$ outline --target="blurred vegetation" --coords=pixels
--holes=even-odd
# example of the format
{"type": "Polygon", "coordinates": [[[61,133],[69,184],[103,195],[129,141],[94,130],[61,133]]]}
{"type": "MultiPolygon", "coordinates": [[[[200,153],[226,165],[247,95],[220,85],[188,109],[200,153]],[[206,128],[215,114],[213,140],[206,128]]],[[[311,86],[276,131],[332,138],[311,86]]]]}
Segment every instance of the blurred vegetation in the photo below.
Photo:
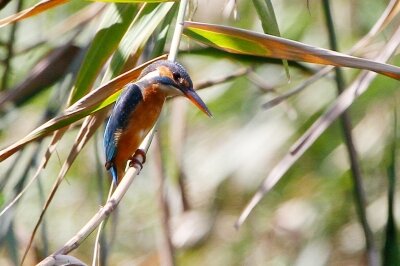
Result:
{"type": "MultiPolygon", "coordinates": [[[[325,66],[282,60],[288,58],[261,56],[257,53],[244,55],[231,53],[199,43],[187,30],[180,44],[178,59],[187,69],[214,117],[210,120],[185,100],[178,98],[168,101],[161,116],[157,141],[150,148],[144,168],[107,222],[101,238],[100,265],[169,265],[165,260],[165,219],[169,221],[173,263],[179,265],[399,265],[397,227],[399,219],[396,146],[398,135],[396,119],[399,81],[378,74],[368,85],[368,90],[348,108],[348,129],[335,121],[295,163],[272,190],[267,193],[237,231],[234,224],[263,181],[288,152],[290,148],[331,105],[338,104],[336,71],[331,71],[311,84],[304,83],[325,66]],[[361,183],[356,181],[349,160],[348,147],[342,135],[351,133],[357,155],[356,164],[360,171],[361,183]],[[278,96],[285,99],[268,109],[263,107],[278,96]],[[283,97],[297,86],[304,87],[299,92],[283,97]],[[357,185],[363,195],[353,193],[357,185]],[[373,240],[366,244],[369,231],[373,240]]],[[[178,10],[176,3],[121,3],[82,1],[67,2],[26,19],[0,27],[0,148],[4,150],[71,106],[91,90],[98,88],[122,73],[169,51],[178,10]]],[[[0,216],[0,265],[19,265],[47,197],[74,145],[81,129],[89,129],[89,139],[77,156],[49,206],[25,261],[25,265],[34,265],[58,249],[79,231],[106,200],[111,180],[104,168],[102,136],[109,106],[92,115],[95,126],[90,128],[83,119],[66,120],[62,126],[69,125],[44,169],[39,171],[39,177],[15,205],[0,216]]],[[[338,50],[345,54],[368,33],[382,15],[388,20],[364,46],[352,50],[354,55],[374,61],[399,29],[398,1],[298,1],[284,0],[222,1],[190,0],[186,20],[234,27],[261,33],[279,34],[284,38],[327,49],[335,42],[338,50]],[[335,39],[330,38],[325,4],[329,4],[335,39]],[[391,5],[393,13],[385,14],[385,9],[391,5]]],[[[0,162],[0,212],[17,196],[35,174],[44,157],[55,128],[50,128],[0,162]]],[[[95,238],[95,232],[70,254],[88,264],[92,261],[95,238]]],[[[34,5],[37,1],[17,0],[0,6],[2,19],[34,5]]],[[[364,72],[351,68],[342,68],[344,90],[364,72]]],[[[102,107],[115,100],[118,88],[112,87],[100,95],[102,107]]],[[[396,66],[400,64],[400,56],[396,52],[386,63],[396,66]]],[[[93,111],[87,107],[80,119],[93,111]]]]}

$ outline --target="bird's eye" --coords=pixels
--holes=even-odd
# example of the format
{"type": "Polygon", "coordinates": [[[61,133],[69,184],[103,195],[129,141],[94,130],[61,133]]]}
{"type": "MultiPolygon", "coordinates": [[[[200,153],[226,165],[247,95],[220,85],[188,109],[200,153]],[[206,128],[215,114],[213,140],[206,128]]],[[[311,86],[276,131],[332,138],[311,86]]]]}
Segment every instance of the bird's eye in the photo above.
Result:
{"type": "Polygon", "coordinates": [[[178,82],[180,81],[181,77],[180,73],[176,72],[174,72],[173,75],[174,80],[178,82]]]}

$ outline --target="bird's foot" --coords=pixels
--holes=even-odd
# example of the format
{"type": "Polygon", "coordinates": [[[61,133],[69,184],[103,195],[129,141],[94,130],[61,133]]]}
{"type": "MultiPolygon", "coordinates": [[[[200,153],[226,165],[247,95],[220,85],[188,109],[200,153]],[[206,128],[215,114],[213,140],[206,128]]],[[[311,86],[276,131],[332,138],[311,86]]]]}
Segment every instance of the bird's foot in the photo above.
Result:
{"type": "Polygon", "coordinates": [[[132,156],[131,156],[129,165],[130,167],[134,167],[138,169],[140,172],[143,167],[144,162],[145,164],[146,158],[146,153],[145,151],[141,149],[137,149],[134,155],[132,156]]]}

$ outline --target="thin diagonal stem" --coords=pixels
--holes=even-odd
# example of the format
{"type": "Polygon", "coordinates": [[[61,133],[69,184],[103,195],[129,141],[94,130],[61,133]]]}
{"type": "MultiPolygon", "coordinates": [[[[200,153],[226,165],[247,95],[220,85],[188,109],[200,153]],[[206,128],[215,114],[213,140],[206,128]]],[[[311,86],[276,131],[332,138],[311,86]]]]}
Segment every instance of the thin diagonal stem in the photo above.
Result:
{"type": "Polygon", "coordinates": [[[178,12],[177,19],[173,36],[171,43],[170,51],[168,56],[168,60],[173,61],[177,60],[176,59],[179,48],[180,41],[182,34],[183,28],[183,24],[186,11],[188,2],[187,0],[181,0],[178,12]]]}
{"type": "MultiPolygon", "coordinates": [[[[344,138],[350,161],[355,201],[358,216],[364,232],[366,243],[368,261],[368,265],[375,266],[379,265],[379,259],[372,232],[367,219],[366,208],[366,199],[365,192],[363,188],[363,183],[362,176],[357,153],[353,140],[351,131],[352,127],[351,118],[346,110],[341,116],[341,122],[344,138]]],[[[323,0],[323,6],[329,37],[330,48],[336,51],[338,50],[334,25],[331,13],[329,0],[323,0]]],[[[342,72],[340,68],[335,68],[335,78],[338,94],[341,94],[345,88],[345,84],[342,72]]]]}
{"type": "MultiPolygon", "coordinates": [[[[174,250],[171,240],[171,234],[169,224],[169,208],[168,203],[165,197],[165,188],[163,162],[161,156],[161,152],[160,141],[156,140],[156,144],[157,150],[155,155],[155,159],[157,163],[159,189],[158,193],[161,213],[162,228],[163,234],[162,252],[161,253],[162,265],[169,266],[175,265],[174,250]]],[[[181,0],[179,6],[178,14],[172,39],[169,53],[168,58],[169,61],[176,61],[177,53],[178,55],[179,46],[183,30],[183,24],[186,12],[188,1],[186,0],[181,0]]],[[[157,128],[157,124],[160,119],[159,117],[157,123],[154,128],[157,128]]],[[[151,137],[150,143],[152,139],[151,137]]]]}
{"type": "Polygon", "coordinates": [[[166,178],[164,165],[162,157],[162,150],[160,138],[160,134],[157,134],[155,141],[155,147],[154,160],[157,166],[156,168],[157,170],[156,172],[158,189],[157,193],[158,197],[159,205],[162,230],[162,238],[160,254],[161,261],[161,265],[166,266],[171,266],[175,265],[175,251],[171,240],[170,217],[170,213],[168,201],[166,191],[166,187],[165,178],[166,178]]]}
{"type": "MultiPolygon", "coordinates": [[[[102,255],[101,254],[101,250],[105,248],[102,246],[106,243],[102,242],[104,243],[101,243],[102,236],[104,236],[103,231],[104,226],[108,219],[108,216],[106,219],[101,222],[98,228],[97,234],[96,237],[94,250],[93,255],[92,264],[93,266],[100,265],[106,265],[99,262],[103,261],[101,259],[102,255]]],[[[110,187],[109,192],[107,197],[107,201],[109,201],[112,195],[112,193],[114,190],[114,183],[112,183],[110,187]]]]}
{"type": "MultiPolygon", "coordinates": [[[[0,91],[4,91],[8,86],[10,73],[11,71],[11,59],[13,58],[14,54],[14,45],[16,37],[16,32],[18,27],[18,23],[13,23],[10,30],[9,39],[6,45],[7,53],[7,54],[4,60],[4,68],[3,77],[1,82],[0,91]]],[[[18,0],[17,6],[16,9],[16,13],[17,13],[22,10],[23,0],[18,0]]]]}
{"type": "MultiPolygon", "coordinates": [[[[97,180],[98,190],[97,188],[99,199],[99,205],[103,204],[105,195],[104,190],[104,180],[107,180],[104,175],[103,166],[100,156],[101,152],[101,146],[102,140],[101,142],[98,132],[95,136],[94,154],[96,155],[96,164],[97,180]]],[[[99,265],[107,265],[108,254],[110,249],[112,248],[111,241],[107,242],[106,234],[103,230],[99,236],[98,240],[96,235],[96,240],[95,245],[100,244],[99,255],[99,265]]],[[[100,228],[104,225],[101,223],[97,232],[101,232],[100,228]]],[[[112,182],[111,186],[110,191],[112,190],[113,184],[112,182]]],[[[108,196],[107,199],[108,201],[110,196],[108,196]]]]}

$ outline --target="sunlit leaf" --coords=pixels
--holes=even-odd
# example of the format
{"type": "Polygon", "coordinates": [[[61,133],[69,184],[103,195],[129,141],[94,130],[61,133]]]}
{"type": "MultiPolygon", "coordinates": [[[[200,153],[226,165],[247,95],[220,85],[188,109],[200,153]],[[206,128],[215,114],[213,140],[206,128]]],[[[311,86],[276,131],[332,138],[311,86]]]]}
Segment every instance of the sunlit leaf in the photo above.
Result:
{"type": "Polygon", "coordinates": [[[117,51],[112,58],[109,66],[103,79],[107,81],[120,73],[127,62],[135,64],[140,56],[144,46],[157,27],[165,17],[173,5],[173,3],[167,3],[163,4],[150,4],[144,7],[139,17],[135,21],[121,41],[117,51]]]}
{"type": "MultiPolygon", "coordinates": [[[[256,56],[245,54],[238,54],[230,53],[226,51],[220,50],[210,46],[211,47],[203,47],[180,51],[180,55],[194,55],[208,57],[212,60],[216,60],[220,59],[221,60],[228,59],[236,62],[240,62],[244,64],[252,65],[253,66],[257,64],[266,64],[264,63],[273,64],[281,64],[281,60],[273,58],[270,58],[262,56],[256,56]]],[[[292,67],[294,67],[302,71],[306,74],[314,74],[315,70],[302,63],[303,62],[290,61],[289,64],[292,67]]]]}
{"type": "Polygon", "coordinates": [[[160,31],[157,36],[157,39],[152,50],[151,57],[156,57],[162,54],[164,51],[165,46],[169,30],[172,24],[173,23],[171,23],[176,14],[177,8],[178,10],[178,5],[173,5],[169,12],[168,13],[165,17],[163,22],[160,28],[160,31]]]}
{"type": "Polygon", "coordinates": [[[70,0],[44,0],[29,8],[5,18],[0,20],[0,27],[2,27],[14,22],[19,21],[25,19],[40,13],[57,6],[65,3],[69,1],[70,0]]]}
{"type": "Polygon", "coordinates": [[[395,66],[355,57],[325,49],[311,46],[298,42],[274,36],[268,35],[231,27],[200,23],[190,22],[185,22],[185,27],[184,34],[200,42],[232,53],[253,55],[313,63],[370,70],[396,79],[400,79],[400,68],[395,66]]]}
{"type": "Polygon", "coordinates": [[[74,103],[88,92],[92,86],[104,64],[115,50],[116,50],[122,38],[128,29],[132,21],[133,16],[137,9],[136,5],[127,5],[119,4],[117,5],[110,5],[108,9],[104,14],[103,20],[96,35],[90,45],[86,54],[70,96],[69,105],[74,103]]]}

